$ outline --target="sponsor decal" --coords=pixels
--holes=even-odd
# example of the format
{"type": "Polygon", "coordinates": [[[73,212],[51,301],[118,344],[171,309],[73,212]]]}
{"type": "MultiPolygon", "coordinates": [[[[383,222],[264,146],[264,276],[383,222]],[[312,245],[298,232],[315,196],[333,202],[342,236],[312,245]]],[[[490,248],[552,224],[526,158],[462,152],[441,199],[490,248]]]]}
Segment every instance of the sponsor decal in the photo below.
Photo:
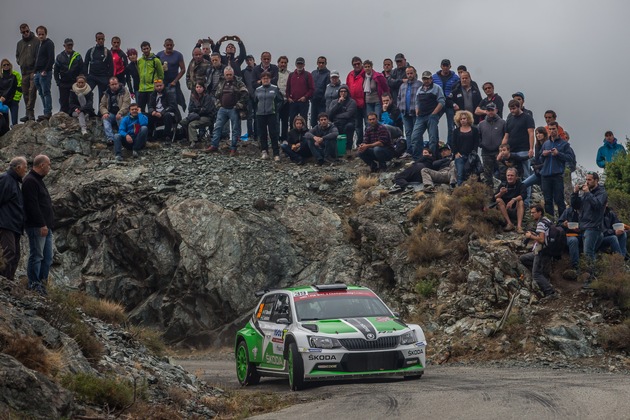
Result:
{"type": "Polygon", "coordinates": [[[265,360],[267,364],[278,365],[282,365],[284,362],[283,358],[277,355],[266,354],[265,356],[265,360]]]}
{"type": "Polygon", "coordinates": [[[308,351],[311,352],[322,352],[322,349],[320,348],[309,348],[308,351]]]}
{"type": "Polygon", "coordinates": [[[424,350],[422,349],[417,349],[415,350],[408,350],[407,352],[407,356],[412,356],[417,355],[424,354],[424,350]]]}
{"type": "Polygon", "coordinates": [[[377,297],[372,291],[366,290],[349,290],[345,291],[322,291],[307,293],[303,295],[301,294],[298,296],[297,294],[302,292],[294,292],[294,301],[297,301],[322,297],[327,296],[345,296],[343,297],[352,296],[362,296],[377,297]]]}
{"type": "Polygon", "coordinates": [[[308,358],[309,361],[328,361],[335,360],[336,362],[337,358],[336,355],[325,354],[322,354],[318,355],[309,355],[308,358]]]}
{"type": "Polygon", "coordinates": [[[252,350],[252,353],[255,359],[257,356],[257,354],[259,350],[258,347],[254,347],[252,350]]]}
{"type": "Polygon", "coordinates": [[[277,343],[283,343],[284,341],[284,332],[281,330],[274,330],[272,339],[271,340],[272,342],[277,343]]]}
{"type": "Polygon", "coordinates": [[[308,294],[308,292],[306,291],[296,291],[298,292],[294,292],[293,295],[295,297],[307,296],[308,294]]]}
{"type": "Polygon", "coordinates": [[[376,340],[377,337],[376,330],[372,324],[365,318],[350,318],[342,320],[344,321],[352,326],[360,332],[365,336],[367,340],[376,340]]]}
{"type": "Polygon", "coordinates": [[[378,322],[388,322],[392,320],[392,318],[388,317],[377,317],[376,320],[378,322]]]}

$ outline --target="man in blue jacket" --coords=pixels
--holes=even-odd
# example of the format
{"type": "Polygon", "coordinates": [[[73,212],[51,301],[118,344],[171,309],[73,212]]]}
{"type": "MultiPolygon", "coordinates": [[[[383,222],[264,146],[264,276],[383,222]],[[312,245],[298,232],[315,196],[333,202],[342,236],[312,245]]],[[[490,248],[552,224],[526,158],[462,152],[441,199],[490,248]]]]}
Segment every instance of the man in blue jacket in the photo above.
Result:
{"type": "Polygon", "coordinates": [[[564,187],[563,176],[566,162],[570,159],[569,143],[561,139],[558,133],[558,122],[551,122],[549,125],[549,139],[545,141],[542,147],[541,158],[543,165],[540,172],[541,176],[541,186],[545,203],[545,212],[553,218],[554,216],[554,201],[558,209],[558,216],[562,215],[566,207],[564,200],[564,187]]]}
{"type": "Polygon", "coordinates": [[[123,145],[127,149],[132,151],[132,155],[135,159],[139,157],[139,151],[144,148],[147,140],[148,130],[148,120],[147,116],[141,113],[138,104],[134,102],[130,105],[129,114],[121,120],[118,133],[114,137],[114,150],[117,162],[124,160],[121,153],[123,145]]]}
{"type": "Polygon", "coordinates": [[[612,131],[606,131],[604,141],[602,146],[598,150],[596,160],[597,165],[601,168],[605,168],[606,164],[613,160],[619,153],[623,156],[627,155],[624,147],[618,143],[612,131]]]}

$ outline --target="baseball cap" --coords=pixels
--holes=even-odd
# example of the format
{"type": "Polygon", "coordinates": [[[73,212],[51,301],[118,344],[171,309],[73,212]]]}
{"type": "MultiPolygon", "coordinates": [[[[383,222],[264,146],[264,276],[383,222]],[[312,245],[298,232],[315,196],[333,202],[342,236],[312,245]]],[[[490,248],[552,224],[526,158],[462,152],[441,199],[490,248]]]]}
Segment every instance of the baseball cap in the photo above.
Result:
{"type": "Polygon", "coordinates": [[[441,61],[441,65],[444,66],[450,66],[451,64],[450,60],[448,59],[444,59],[441,61]]]}
{"type": "Polygon", "coordinates": [[[405,57],[403,53],[397,53],[395,57],[395,61],[400,61],[405,59],[405,57]]]}
{"type": "Polygon", "coordinates": [[[432,73],[429,71],[424,71],[421,76],[423,78],[432,78],[432,73]]]}
{"type": "Polygon", "coordinates": [[[297,64],[305,64],[305,61],[303,57],[298,57],[295,62],[297,64]]]}
{"type": "Polygon", "coordinates": [[[251,55],[247,55],[246,58],[246,60],[251,59],[255,59],[253,55],[249,54],[251,55]]]}
{"type": "Polygon", "coordinates": [[[512,98],[516,97],[517,96],[522,97],[520,98],[524,99],[524,94],[521,92],[519,91],[512,94],[512,98]]]}
{"type": "Polygon", "coordinates": [[[73,45],[74,43],[72,39],[70,38],[66,38],[64,41],[64,45],[72,44],[73,45]]]}
{"type": "Polygon", "coordinates": [[[338,71],[336,70],[334,70],[330,72],[330,77],[338,77],[340,76],[338,71]]]}
{"type": "Polygon", "coordinates": [[[496,104],[493,102],[488,102],[490,103],[486,104],[486,110],[490,109],[495,110],[497,109],[496,104]]]}

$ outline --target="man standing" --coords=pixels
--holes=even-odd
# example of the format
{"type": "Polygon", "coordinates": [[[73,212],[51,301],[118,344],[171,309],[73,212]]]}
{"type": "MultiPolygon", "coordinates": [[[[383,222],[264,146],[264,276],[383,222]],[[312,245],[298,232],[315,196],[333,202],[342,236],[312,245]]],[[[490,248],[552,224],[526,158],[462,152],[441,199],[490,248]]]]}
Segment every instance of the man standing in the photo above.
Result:
{"type": "Polygon", "coordinates": [[[358,155],[370,168],[373,173],[387,170],[387,162],[393,158],[394,154],[394,150],[392,146],[391,139],[388,129],[382,124],[378,123],[378,115],[374,112],[369,112],[367,118],[368,122],[368,126],[365,131],[364,140],[357,148],[358,155]]]}
{"type": "Polygon", "coordinates": [[[165,91],[169,98],[170,103],[176,108],[179,104],[185,112],[186,108],[186,101],[181,89],[179,81],[185,75],[186,71],[184,59],[183,55],[178,51],[174,50],[174,42],[170,37],[164,40],[164,50],[157,53],[156,55],[162,63],[164,73],[164,77],[163,81],[165,86],[165,91]]]}
{"type": "Polygon", "coordinates": [[[600,246],[603,238],[603,225],[605,209],[608,198],[605,188],[599,185],[599,175],[595,172],[590,172],[586,176],[584,185],[575,185],[573,193],[571,197],[571,208],[580,209],[579,227],[583,232],[583,245],[589,266],[589,277],[584,283],[583,288],[589,289],[594,276],[594,265],[596,253],[600,246]]]}
{"type": "Polygon", "coordinates": [[[210,63],[208,60],[204,59],[203,54],[200,48],[195,48],[192,54],[194,58],[190,61],[186,75],[186,82],[187,88],[192,92],[195,88],[196,83],[202,83],[205,88],[206,80],[206,75],[210,68],[210,63]]]}
{"type": "MultiPolygon", "coordinates": [[[[440,110],[439,119],[444,114],[446,114],[447,129],[447,144],[451,146],[452,138],[452,132],[454,128],[454,119],[455,111],[453,107],[453,101],[451,95],[452,90],[455,84],[459,82],[459,76],[451,70],[451,63],[449,59],[443,59],[441,62],[441,69],[433,75],[433,82],[441,88],[446,99],[445,106],[440,110]]],[[[435,150],[433,150],[435,156],[435,150]]]]}
{"type": "Polygon", "coordinates": [[[498,170],[497,155],[505,133],[505,122],[498,114],[496,105],[491,102],[485,105],[485,118],[480,122],[478,127],[481,138],[480,142],[482,162],[483,162],[484,183],[488,186],[494,188],[494,173],[498,170]]]}
{"type": "Polygon", "coordinates": [[[38,117],[38,121],[48,120],[52,115],[52,107],[51,84],[53,73],[53,65],[55,60],[54,49],[54,45],[53,41],[47,38],[47,28],[43,26],[38,26],[36,30],[37,36],[40,42],[37,48],[34,71],[35,73],[34,79],[35,85],[42,100],[44,114],[38,117]]]}
{"type": "MultiPolygon", "coordinates": [[[[399,94],[399,90],[402,84],[408,81],[407,73],[407,69],[410,65],[408,64],[404,54],[398,53],[395,57],[396,67],[391,71],[390,76],[387,80],[390,91],[392,94],[393,101],[397,101],[399,94]]],[[[416,77],[417,80],[417,74],[416,77]]]]}
{"type": "Polygon", "coordinates": [[[598,150],[596,160],[597,165],[601,168],[605,168],[606,164],[612,161],[617,155],[626,156],[626,151],[624,147],[618,143],[612,131],[605,131],[605,138],[602,146],[598,150]]]}
{"type": "Polygon", "coordinates": [[[558,125],[556,121],[549,123],[549,139],[543,144],[541,154],[541,160],[543,165],[540,171],[541,177],[541,188],[544,196],[546,213],[554,218],[554,201],[558,209],[558,216],[562,215],[566,207],[564,200],[564,186],[563,177],[566,163],[570,158],[569,144],[558,136],[558,125]]]}
{"type": "MultiPolygon", "coordinates": [[[[523,158],[522,165],[523,180],[527,178],[531,175],[531,167],[529,161],[534,155],[534,129],[535,127],[533,118],[528,114],[524,113],[518,100],[512,99],[508,104],[510,115],[506,122],[505,129],[505,134],[501,144],[509,144],[511,153],[519,157],[523,158]]],[[[528,201],[531,196],[531,186],[528,190],[528,201]]]]}
{"type": "Polygon", "coordinates": [[[17,42],[16,55],[16,59],[17,63],[20,67],[22,78],[22,89],[26,110],[26,115],[19,121],[24,122],[31,120],[35,121],[34,110],[37,94],[34,79],[34,72],[36,52],[39,41],[31,31],[26,23],[20,24],[21,40],[17,42]]]}
{"type": "Polygon", "coordinates": [[[298,57],[295,62],[296,68],[289,76],[287,83],[286,96],[289,106],[289,121],[292,122],[297,115],[300,115],[307,120],[308,115],[309,101],[315,91],[313,77],[309,72],[305,71],[305,61],[303,57],[298,57]]]}
{"type": "Polygon", "coordinates": [[[88,83],[93,90],[97,85],[100,99],[108,87],[109,78],[114,75],[114,66],[112,54],[104,45],[105,41],[105,36],[101,31],[95,34],[96,45],[88,50],[85,56],[83,74],[87,75],[88,83]]]}
{"type": "Polygon", "coordinates": [[[533,240],[532,252],[525,254],[520,257],[520,262],[526,267],[532,271],[532,278],[538,285],[544,295],[541,301],[554,299],[558,297],[549,280],[545,274],[548,270],[552,258],[543,251],[543,247],[546,242],[551,222],[548,218],[544,217],[543,208],[539,204],[531,207],[530,212],[533,220],[537,223],[535,232],[527,231],[525,234],[526,239],[533,240]]]}
{"type": "Polygon", "coordinates": [[[453,90],[451,94],[453,102],[453,108],[455,111],[462,110],[466,110],[474,115],[474,125],[478,124],[480,120],[479,116],[474,113],[482,100],[481,94],[475,86],[471,84],[472,80],[469,72],[465,71],[461,71],[460,82],[457,87],[453,90]]]}
{"type": "Polygon", "coordinates": [[[219,83],[220,80],[223,76],[225,67],[222,63],[220,54],[217,52],[213,52],[210,56],[210,66],[206,75],[207,81],[206,90],[212,94],[219,83]]]}
{"type": "Polygon", "coordinates": [[[382,112],[382,106],[381,101],[384,94],[389,92],[389,88],[386,80],[382,74],[375,71],[374,72],[372,60],[366,60],[363,62],[364,72],[364,83],[363,88],[365,99],[365,105],[366,113],[375,112],[379,119],[382,112]]]}
{"type": "MultiPolygon", "coordinates": [[[[519,102],[520,107],[523,113],[524,113],[532,117],[533,120],[533,112],[530,110],[525,108],[524,105],[524,94],[521,92],[517,92],[512,95],[513,99],[519,102]]],[[[507,117],[510,118],[510,116],[507,117]]]]}
{"type": "Polygon", "coordinates": [[[254,88],[256,88],[262,84],[261,80],[261,76],[263,72],[269,72],[271,75],[271,84],[281,87],[278,83],[278,66],[271,64],[272,57],[270,52],[265,51],[261,55],[261,63],[254,68],[253,74],[253,78],[255,82],[254,88]]]}
{"type": "Polygon", "coordinates": [[[221,62],[226,67],[231,67],[234,71],[236,77],[242,78],[242,71],[241,69],[242,65],[246,60],[247,54],[245,46],[239,36],[227,36],[227,35],[220,38],[213,47],[214,52],[220,52],[221,43],[228,41],[236,41],[239,47],[239,53],[237,57],[236,52],[236,47],[233,42],[228,43],[225,50],[225,54],[221,55],[221,62]]]}
{"type": "Polygon", "coordinates": [[[59,90],[59,95],[60,111],[65,113],[71,116],[69,101],[70,93],[72,86],[75,82],[77,77],[81,72],[83,68],[83,60],[80,54],[73,50],[73,39],[67,38],[64,42],[64,50],[56,56],[54,70],[54,78],[59,90]]]}
{"type": "Polygon", "coordinates": [[[119,127],[122,119],[128,114],[131,101],[129,91],[120,82],[116,77],[111,77],[109,83],[109,87],[100,100],[99,110],[103,122],[103,126],[108,144],[113,144],[114,138],[113,125],[119,127]]]}
{"type": "Polygon", "coordinates": [[[38,155],[34,158],[32,169],[24,179],[22,188],[26,231],[29,241],[29,258],[27,266],[28,288],[44,295],[46,294],[46,286],[53,255],[53,243],[54,213],[50,196],[43,179],[50,171],[51,167],[50,159],[45,155],[38,155]]]}
{"type": "Polygon", "coordinates": [[[502,120],[503,114],[504,102],[500,96],[494,92],[494,84],[491,82],[485,82],[482,86],[483,90],[486,95],[482,100],[478,106],[475,111],[475,115],[480,117],[480,121],[486,118],[487,112],[487,108],[486,108],[489,103],[494,103],[496,108],[496,113],[502,120]]]}
{"type": "Polygon", "coordinates": [[[245,60],[246,66],[242,71],[243,77],[242,77],[249,94],[248,104],[247,133],[241,138],[244,140],[255,139],[256,135],[255,124],[255,112],[253,100],[256,87],[255,86],[255,82],[253,78],[253,71],[256,65],[254,57],[251,55],[247,55],[245,60]]]}
{"type": "Polygon", "coordinates": [[[405,70],[405,75],[403,81],[398,87],[398,94],[397,103],[402,116],[405,135],[407,146],[407,151],[403,155],[404,159],[410,157],[413,153],[413,148],[411,140],[416,118],[416,114],[415,110],[416,106],[416,93],[422,84],[417,78],[417,74],[416,69],[412,66],[408,66],[405,70]]]}
{"type": "MultiPolygon", "coordinates": [[[[294,121],[289,121],[289,104],[287,100],[287,87],[288,79],[291,73],[288,69],[288,57],[284,56],[280,56],[277,61],[278,72],[277,77],[277,85],[284,100],[278,111],[279,125],[279,137],[281,141],[286,141],[290,127],[292,127],[294,121]]],[[[255,126],[255,133],[257,134],[257,127],[255,126]]],[[[306,123],[303,128],[307,128],[306,123]]]]}
{"type": "Polygon", "coordinates": [[[20,184],[27,171],[27,160],[23,157],[16,157],[11,160],[8,170],[4,174],[0,175],[0,249],[5,262],[4,266],[0,271],[0,275],[5,277],[10,280],[14,279],[15,272],[20,258],[20,238],[22,234],[24,225],[24,215],[23,196],[20,188],[20,184]]]}
{"type": "Polygon", "coordinates": [[[241,118],[245,119],[247,115],[247,106],[249,94],[245,85],[241,79],[235,78],[233,69],[227,66],[224,71],[224,76],[219,82],[214,92],[216,107],[218,111],[212,138],[212,145],[206,150],[210,152],[217,152],[223,129],[228,122],[231,122],[232,130],[232,137],[230,151],[230,156],[236,156],[238,143],[240,137],[241,125],[241,118]]]}
{"type": "Polygon", "coordinates": [[[129,114],[123,118],[120,123],[118,132],[114,137],[114,148],[115,158],[118,162],[123,160],[122,153],[122,147],[132,151],[132,156],[139,159],[139,151],[144,148],[147,140],[148,132],[148,120],[147,116],[141,113],[139,106],[135,103],[131,103],[129,110],[129,114]]]}
{"type": "Polygon", "coordinates": [[[438,129],[438,125],[440,114],[446,103],[446,99],[441,87],[435,83],[430,71],[424,71],[422,74],[422,85],[418,90],[416,94],[416,103],[415,107],[416,113],[416,118],[412,134],[413,159],[417,160],[421,157],[423,146],[423,138],[424,132],[428,130],[429,136],[429,147],[434,156],[438,156],[438,140],[439,134],[438,129]]]}
{"type": "Polygon", "coordinates": [[[307,142],[312,154],[316,159],[318,165],[322,165],[326,162],[332,163],[336,157],[337,139],[339,133],[337,127],[333,124],[330,123],[328,115],[325,112],[318,115],[318,124],[305,134],[304,138],[307,142]]]}
{"type": "Polygon", "coordinates": [[[139,88],[136,97],[137,103],[143,113],[149,101],[151,94],[154,90],[154,82],[156,79],[163,80],[164,74],[164,70],[159,58],[156,57],[151,51],[151,46],[149,42],[143,41],[141,44],[141,50],[143,55],[138,59],[139,83],[139,88]]]}
{"type": "Polygon", "coordinates": [[[327,59],[323,56],[317,57],[317,68],[312,71],[312,75],[314,86],[314,93],[311,99],[311,114],[310,123],[313,128],[317,123],[317,115],[322,112],[326,111],[325,95],[326,87],[330,79],[330,70],[327,69],[327,59]]]}
{"type": "MultiPolygon", "coordinates": [[[[346,78],[346,84],[349,90],[351,99],[354,99],[357,105],[357,111],[355,117],[355,128],[357,136],[357,146],[363,142],[363,131],[365,115],[365,97],[364,88],[365,72],[361,58],[356,56],[351,59],[353,70],[349,72],[346,78]]],[[[351,143],[353,139],[346,139],[351,143]]]]}
{"type": "Polygon", "coordinates": [[[503,216],[506,222],[504,231],[508,232],[514,230],[514,226],[512,219],[516,218],[517,228],[517,233],[523,234],[522,224],[524,213],[524,201],[526,197],[526,189],[522,184],[518,176],[518,171],[514,168],[508,168],[506,172],[506,181],[501,184],[494,196],[494,200],[497,204],[497,207],[503,216]]]}
{"type": "Polygon", "coordinates": [[[113,66],[113,76],[117,78],[122,84],[126,78],[126,69],[129,63],[128,57],[125,53],[121,48],[121,40],[119,36],[114,36],[111,40],[111,51],[113,66]]]}

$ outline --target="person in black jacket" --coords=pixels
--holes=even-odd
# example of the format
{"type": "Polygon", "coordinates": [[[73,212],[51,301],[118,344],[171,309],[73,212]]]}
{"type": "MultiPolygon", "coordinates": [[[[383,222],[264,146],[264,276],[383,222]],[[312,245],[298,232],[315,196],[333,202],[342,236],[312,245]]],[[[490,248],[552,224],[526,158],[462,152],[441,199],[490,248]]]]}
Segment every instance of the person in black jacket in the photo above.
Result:
{"type": "Polygon", "coordinates": [[[305,118],[298,114],[293,121],[293,128],[288,132],[286,141],[282,143],[281,147],[284,153],[294,162],[298,165],[303,165],[306,158],[313,156],[304,135],[308,132],[305,118]]]}
{"type": "MultiPolygon", "coordinates": [[[[129,64],[127,65],[125,74],[126,78],[126,83],[128,87],[131,97],[134,98],[136,93],[139,89],[139,75],[138,64],[137,60],[138,58],[138,54],[137,49],[131,48],[126,51],[127,56],[129,60],[129,64]]],[[[120,82],[123,83],[123,81],[120,82]]]]}
{"type": "Polygon", "coordinates": [[[507,169],[506,174],[506,181],[501,183],[494,196],[494,200],[497,204],[497,207],[503,216],[506,222],[504,231],[508,232],[514,230],[514,225],[512,221],[515,218],[517,224],[516,228],[518,234],[523,234],[522,222],[525,210],[524,201],[527,196],[527,190],[518,177],[518,172],[516,168],[512,167],[507,169]]]}
{"type": "Polygon", "coordinates": [[[452,143],[451,148],[455,158],[455,163],[457,174],[457,185],[459,186],[471,175],[465,168],[471,154],[477,154],[480,140],[479,132],[476,126],[472,126],[473,117],[471,112],[466,110],[458,110],[455,115],[455,121],[457,128],[453,130],[452,143]]]}
{"type": "Polygon", "coordinates": [[[34,158],[32,169],[24,179],[22,189],[26,232],[29,239],[29,257],[27,266],[28,288],[37,291],[41,294],[46,295],[46,286],[53,255],[53,245],[54,213],[51,198],[43,179],[50,171],[51,167],[50,159],[45,155],[38,155],[34,158]]]}
{"type": "Polygon", "coordinates": [[[38,117],[38,121],[48,120],[52,115],[52,107],[51,84],[53,73],[53,66],[55,58],[54,51],[54,45],[53,41],[47,38],[47,28],[43,26],[39,26],[36,30],[37,36],[40,41],[36,51],[34,83],[40,96],[42,99],[44,114],[38,117]]]}
{"type": "Polygon", "coordinates": [[[155,130],[159,125],[164,125],[164,138],[171,138],[173,133],[173,124],[177,122],[179,113],[176,102],[171,102],[171,96],[166,93],[163,81],[158,79],[154,83],[154,90],[151,94],[149,99],[148,114],[149,123],[148,126],[148,138],[154,140],[155,130]]]}
{"type": "Polygon", "coordinates": [[[20,238],[23,232],[24,218],[23,196],[20,188],[20,184],[27,171],[27,160],[23,157],[15,157],[10,161],[9,168],[4,174],[0,175],[0,250],[4,259],[4,266],[0,266],[0,276],[3,276],[10,280],[14,279],[15,272],[20,258],[20,238]]]}
{"type": "Polygon", "coordinates": [[[88,134],[86,117],[95,116],[93,100],[93,94],[92,90],[87,82],[87,78],[83,75],[79,75],[76,79],[76,81],[72,86],[69,99],[69,106],[73,117],[78,117],[82,135],[86,136],[88,134]]]}
{"type": "Polygon", "coordinates": [[[89,85],[93,90],[97,85],[100,99],[108,87],[109,80],[114,74],[114,67],[112,53],[104,46],[105,40],[105,36],[101,31],[95,34],[96,41],[96,45],[88,50],[85,56],[83,74],[87,75],[89,85]]]}
{"type": "Polygon", "coordinates": [[[480,121],[480,116],[475,114],[476,109],[482,101],[482,97],[476,84],[472,84],[470,73],[464,70],[461,74],[460,82],[452,90],[451,95],[453,102],[453,107],[455,111],[462,110],[466,110],[470,112],[474,115],[474,120],[473,122],[476,126],[480,121]]]}
{"type": "Polygon", "coordinates": [[[194,89],[191,93],[188,109],[189,113],[187,117],[181,120],[180,123],[183,127],[187,128],[188,138],[193,148],[198,140],[198,130],[203,127],[208,127],[214,117],[212,116],[216,113],[213,96],[209,94],[206,91],[204,82],[197,82],[194,89]]]}
{"type": "Polygon", "coordinates": [[[340,134],[346,134],[346,149],[351,151],[353,143],[353,139],[355,128],[355,120],[357,109],[356,101],[350,97],[348,86],[344,84],[340,86],[338,93],[338,99],[331,102],[327,111],[331,120],[338,129],[340,134]]]}
{"type": "Polygon", "coordinates": [[[430,148],[424,147],[422,153],[422,157],[417,161],[413,163],[402,171],[395,175],[394,179],[394,183],[390,189],[389,194],[401,193],[407,189],[410,183],[418,183],[422,182],[422,178],[421,173],[422,169],[427,168],[432,169],[433,167],[434,158],[430,148]]]}
{"type": "Polygon", "coordinates": [[[217,41],[217,43],[212,46],[212,51],[220,53],[220,49],[223,42],[232,41],[232,40],[237,42],[239,47],[239,54],[236,56],[236,48],[233,42],[228,43],[225,49],[225,53],[221,55],[221,62],[226,67],[232,67],[234,70],[235,76],[242,78],[242,72],[241,68],[247,56],[245,45],[237,35],[231,36],[226,35],[217,41]]]}
{"type": "Polygon", "coordinates": [[[69,103],[69,99],[72,86],[75,82],[77,77],[81,74],[83,67],[83,60],[80,54],[73,50],[73,39],[67,38],[64,42],[64,51],[57,55],[54,66],[54,78],[59,90],[59,97],[60,111],[70,115],[72,112],[69,103]]]}

